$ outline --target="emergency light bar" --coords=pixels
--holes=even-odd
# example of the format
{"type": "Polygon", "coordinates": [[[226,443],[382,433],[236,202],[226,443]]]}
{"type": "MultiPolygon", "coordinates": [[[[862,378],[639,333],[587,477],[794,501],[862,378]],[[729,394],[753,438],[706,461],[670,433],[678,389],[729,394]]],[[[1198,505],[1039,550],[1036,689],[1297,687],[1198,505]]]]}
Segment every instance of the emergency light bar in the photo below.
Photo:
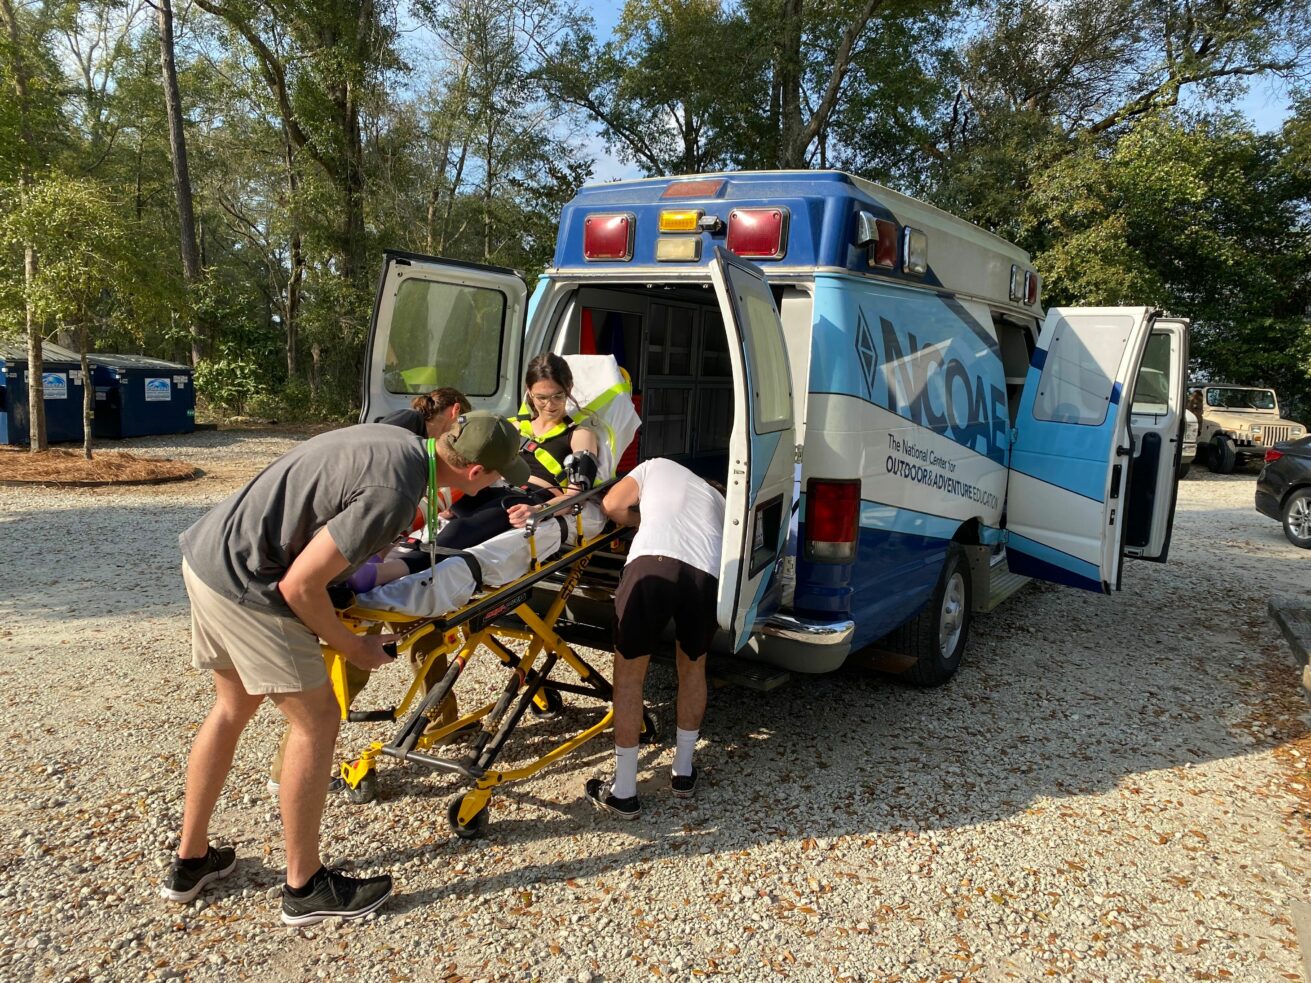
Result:
{"type": "Polygon", "coordinates": [[[743,258],[781,259],[786,253],[786,244],[789,213],[784,207],[768,208],[735,208],[728,215],[726,247],[729,251],[743,258]]]}
{"type": "Polygon", "coordinates": [[[632,259],[635,222],[635,217],[632,213],[589,214],[584,221],[583,250],[584,258],[589,261],[627,261],[632,259]]]}

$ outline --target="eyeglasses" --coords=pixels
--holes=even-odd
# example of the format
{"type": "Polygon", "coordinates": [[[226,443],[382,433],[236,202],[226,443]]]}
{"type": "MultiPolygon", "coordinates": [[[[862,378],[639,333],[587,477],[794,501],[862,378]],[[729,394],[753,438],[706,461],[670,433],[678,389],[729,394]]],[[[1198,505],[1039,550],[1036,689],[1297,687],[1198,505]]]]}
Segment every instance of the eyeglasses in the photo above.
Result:
{"type": "Polygon", "coordinates": [[[557,404],[562,404],[566,401],[567,395],[564,391],[547,394],[528,393],[532,401],[540,405],[557,404]]]}

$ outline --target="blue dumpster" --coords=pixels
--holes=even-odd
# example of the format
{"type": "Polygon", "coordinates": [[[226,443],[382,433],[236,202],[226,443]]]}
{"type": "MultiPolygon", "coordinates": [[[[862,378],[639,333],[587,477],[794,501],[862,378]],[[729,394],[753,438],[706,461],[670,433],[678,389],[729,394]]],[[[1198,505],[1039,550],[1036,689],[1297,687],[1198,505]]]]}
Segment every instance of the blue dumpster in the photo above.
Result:
{"type": "MultiPolygon", "coordinates": [[[[43,384],[47,439],[51,443],[83,440],[83,403],[84,383],[78,354],[47,342],[43,347],[43,384]]],[[[29,377],[26,347],[0,344],[0,371],[4,389],[0,396],[0,444],[25,445],[30,443],[28,395],[29,377]]]]}
{"type": "Polygon", "coordinates": [[[94,437],[119,439],[140,436],[194,432],[195,398],[192,369],[188,366],[135,355],[97,354],[91,356],[93,385],[95,389],[94,437]]]}

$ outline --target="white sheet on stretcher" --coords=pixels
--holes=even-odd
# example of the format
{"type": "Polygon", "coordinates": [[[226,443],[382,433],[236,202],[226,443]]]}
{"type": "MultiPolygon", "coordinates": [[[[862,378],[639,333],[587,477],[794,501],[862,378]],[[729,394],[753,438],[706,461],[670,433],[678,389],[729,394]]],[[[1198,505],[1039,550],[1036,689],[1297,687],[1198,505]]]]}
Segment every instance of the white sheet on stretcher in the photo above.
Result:
{"type": "MultiPolygon", "coordinates": [[[[465,605],[473,595],[476,587],[468,564],[458,556],[440,559],[435,568],[421,571],[381,586],[358,596],[356,603],[365,608],[398,612],[417,617],[440,617],[465,605]]],[[[528,538],[523,529],[512,529],[466,550],[480,562],[485,588],[502,587],[523,577],[529,572],[531,560],[528,538]]],[[[560,522],[548,518],[535,532],[536,554],[540,563],[560,550],[560,522]]],[[[599,506],[592,500],[584,505],[582,516],[585,538],[592,538],[601,532],[605,522],[599,506]]],[[[575,546],[577,537],[577,517],[565,512],[566,546],[575,546]]]]}

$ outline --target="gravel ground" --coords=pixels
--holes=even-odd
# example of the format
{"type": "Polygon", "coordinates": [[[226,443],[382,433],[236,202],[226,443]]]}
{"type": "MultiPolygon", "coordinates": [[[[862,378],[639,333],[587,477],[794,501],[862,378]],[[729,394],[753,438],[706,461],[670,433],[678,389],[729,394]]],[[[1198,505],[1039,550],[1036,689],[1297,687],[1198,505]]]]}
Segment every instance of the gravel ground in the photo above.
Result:
{"type": "MultiPolygon", "coordinates": [[[[239,850],[237,872],[187,908],[160,901],[156,892],[179,826],[185,753],[211,698],[208,680],[189,670],[188,610],[177,567],[176,533],[299,437],[285,432],[214,432],[122,444],[196,461],[209,475],[193,484],[117,490],[5,489],[0,507],[0,661],[11,778],[0,787],[0,978],[134,979],[615,980],[662,978],[917,980],[1300,980],[1300,959],[1288,903],[1311,896],[1306,827],[1311,748],[1304,704],[1284,646],[1264,610],[1267,596],[1311,587],[1311,561],[1252,507],[1253,475],[1200,475],[1182,483],[1170,565],[1130,564],[1123,593],[1110,598],[1034,584],[976,625],[964,668],[949,687],[921,692],[859,670],[794,681],[764,695],[731,687],[713,691],[699,755],[704,784],[692,804],[667,794],[668,744],[643,751],[643,820],[632,824],[601,818],[579,798],[584,779],[609,768],[608,738],[492,798],[489,836],[476,842],[450,836],[445,817],[455,780],[383,763],[384,799],[364,807],[333,798],[324,821],[328,859],[397,875],[397,896],[371,921],[288,931],[276,919],[282,860],[279,821],[263,785],[281,724],[266,706],[246,733],[212,830],[239,850]]],[[[655,666],[647,696],[672,720],[673,672],[655,666]]],[[[537,750],[569,729],[569,721],[530,721],[519,735],[537,750]]],[[[379,703],[403,681],[399,667],[375,684],[379,703]]],[[[350,725],[342,737],[351,746],[384,732],[350,725]]]]}

